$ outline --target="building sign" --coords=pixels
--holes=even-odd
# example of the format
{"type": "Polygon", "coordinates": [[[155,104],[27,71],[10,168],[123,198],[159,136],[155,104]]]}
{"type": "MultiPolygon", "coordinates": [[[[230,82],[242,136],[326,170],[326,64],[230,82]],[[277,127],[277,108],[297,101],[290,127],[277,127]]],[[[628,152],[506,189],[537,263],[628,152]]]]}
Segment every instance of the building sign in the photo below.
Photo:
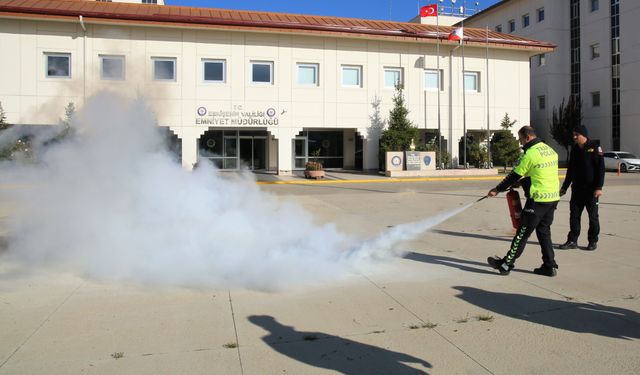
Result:
{"type": "Polygon", "coordinates": [[[420,170],[421,163],[420,156],[420,152],[416,151],[406,151],[405,154],[406,166],[406,170],[420,170]]]}
{"type": "MultiPolygon", "coordinates": [[[[211,110],[201,106],[197,108],[197,115],[195,119],[196,125],[219,126],[277,126],[279,122],[279,116],[277,110],[271,107],[259,110],[247,110],[241,105],[234,105],[232,110],[211,110]]],[[[281,115],[287,112],[283,110],[280,114],[281,115]]]]}

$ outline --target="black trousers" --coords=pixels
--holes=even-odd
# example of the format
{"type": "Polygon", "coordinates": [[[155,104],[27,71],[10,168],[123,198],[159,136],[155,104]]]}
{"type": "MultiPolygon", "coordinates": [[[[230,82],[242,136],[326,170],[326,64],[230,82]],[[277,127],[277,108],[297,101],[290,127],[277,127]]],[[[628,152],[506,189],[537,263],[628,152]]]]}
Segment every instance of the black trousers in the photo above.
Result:
{"type": "Polygon", "coordinates": [[[558,201],[552,202],[535,202],[531,199],[527,199],[521,218],[521,223],[512,241],[511,246],[504,259],[511,267],[520,256],[524,250],[527,241],[530,235],[535,231],[541,246],[543,265],[550,268],[557,268],[551,237],[551,232],[550,228],[553,222],[555,211],[557,207],[558,201]]]}
{"type": "Polygon", "coordinates": [[[591,243],[598,243],[600,229],[599,220],[599,216],[598,212],[599,202],[598,198],[594,198],[594,191],[590,189],[586,189],[572,188],[572,193],[570,201],[570,231],[567,238],[570,241],[577,242],[581,231],[581,216],[584,208],[586,208],[589,218],[588,241],[591,243]]]}

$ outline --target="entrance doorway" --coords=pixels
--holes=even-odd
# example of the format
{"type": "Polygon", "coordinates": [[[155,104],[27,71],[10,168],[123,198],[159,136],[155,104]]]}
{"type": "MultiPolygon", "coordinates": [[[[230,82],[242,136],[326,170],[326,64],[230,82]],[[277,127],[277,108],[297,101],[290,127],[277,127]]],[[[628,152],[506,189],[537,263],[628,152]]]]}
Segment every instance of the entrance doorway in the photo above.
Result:
{"type": "Polygon", "coordinates": [[[266,137],[239,136],[239,152],[241,163],[247,166],[248,169],[253,170],[262,170],[266,169],[266,137]]]}
{"type": "Polygon", "coordinates": [[[237,170],[243,167],[253,170],[266,170],[268,153],[267,135],[267,131],[255,131],[247,130],[243,131],[231,130],[220,130],[210,129],[201,136],[199,143],[199,158],[209,160],[220,169],[225,170],[237,170]]]}
{"type": "Polygon", "coordinates": [[[305,136],[297,136],[294,140],[294,169],[304,169],[306,164],[308,160],[308,138],[305,136]]]}

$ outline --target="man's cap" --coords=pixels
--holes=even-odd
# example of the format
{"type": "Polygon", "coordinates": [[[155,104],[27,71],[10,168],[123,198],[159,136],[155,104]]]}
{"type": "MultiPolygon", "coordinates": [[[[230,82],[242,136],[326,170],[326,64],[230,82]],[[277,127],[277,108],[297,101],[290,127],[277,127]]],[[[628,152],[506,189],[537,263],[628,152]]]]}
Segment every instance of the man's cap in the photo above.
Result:
{"type": "Polygon", "coordinates": [[[588,137],[588,129],[583,125],[578,125],[572,130],[576,133],[583,135],[584,137],[588,137]]]}

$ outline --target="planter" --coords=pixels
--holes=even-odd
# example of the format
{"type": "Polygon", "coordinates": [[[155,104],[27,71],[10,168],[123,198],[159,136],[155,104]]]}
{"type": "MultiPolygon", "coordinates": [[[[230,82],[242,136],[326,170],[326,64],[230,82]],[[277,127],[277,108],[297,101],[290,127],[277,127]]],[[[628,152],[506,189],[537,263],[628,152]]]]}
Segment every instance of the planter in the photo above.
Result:
{"type": "Polygon", "coordinates": [[[305,170],[304,172],[305,178],[308,178],[321,179],[325,177],[325,171],[323,170],[305,170]]]}

